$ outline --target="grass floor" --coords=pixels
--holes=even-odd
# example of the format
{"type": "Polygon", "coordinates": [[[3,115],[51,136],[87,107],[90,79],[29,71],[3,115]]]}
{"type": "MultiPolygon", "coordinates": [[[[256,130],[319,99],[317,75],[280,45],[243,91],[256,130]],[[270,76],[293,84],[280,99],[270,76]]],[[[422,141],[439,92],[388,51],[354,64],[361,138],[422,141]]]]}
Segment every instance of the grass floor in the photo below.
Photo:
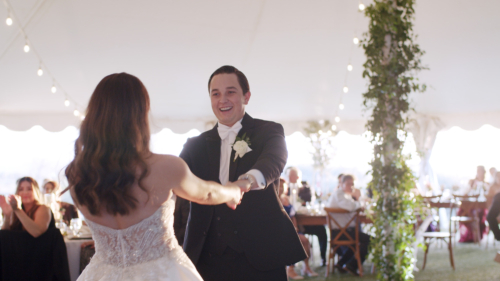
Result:
{"type": "MultiPolygon", "coordinates": [[[[415,272],[415,280],[428,281],[434,280],[443,281],[453,280],[454,281],[473,281],[478,280],[483,281],[500,280],[500,264],[493,261],[497,251],[500,251],[500,244],[498,241],[495,247],[491,246],[491,239],[487,251],[484,243],[480,245],[470,244],[457,244],[454,248],[455,271],[450,265],[448,249],[444,246],[436,245],[431,245],[428,255],[425,271],[415,272]]],[[[313,269],[321,276],[317,277],[305,277],[304,280],[340,280],[344,281],[355,280],[376,280],[375,275],[370,274],[371,266],[371,261],[366,261],[363,268],[365,273],[363,277],[356,277],[349,274],[341,274],[336,271],[327,278],[325,278],[326,267],[319,267],[320,259],[317,245],[314,251],[314,260],[312,264],[313,269]]],[[[421,269],[423,258],[423,250],[419,248],[417,266],[421,269]]],[[[303,265],[301,263],[296,266],[296,270],[299,272],[303,265]]]]}

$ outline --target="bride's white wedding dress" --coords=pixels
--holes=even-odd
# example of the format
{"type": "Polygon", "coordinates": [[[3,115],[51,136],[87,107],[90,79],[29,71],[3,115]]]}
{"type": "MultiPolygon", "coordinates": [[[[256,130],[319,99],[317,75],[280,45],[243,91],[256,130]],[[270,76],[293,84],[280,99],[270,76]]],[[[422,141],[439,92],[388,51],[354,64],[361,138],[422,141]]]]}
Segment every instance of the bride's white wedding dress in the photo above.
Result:
{"type": "Polygon", "coordinates": [[[92,232],[95,244],[96,254],[77,280],[158,280],[203,280],[190,260],[179,245],[173,231],[173,215],[175,204],[175,195],[172,198],[166,201],[154,214],[138,223],[125,229],[117,230],[86,220],[92,232]]]}

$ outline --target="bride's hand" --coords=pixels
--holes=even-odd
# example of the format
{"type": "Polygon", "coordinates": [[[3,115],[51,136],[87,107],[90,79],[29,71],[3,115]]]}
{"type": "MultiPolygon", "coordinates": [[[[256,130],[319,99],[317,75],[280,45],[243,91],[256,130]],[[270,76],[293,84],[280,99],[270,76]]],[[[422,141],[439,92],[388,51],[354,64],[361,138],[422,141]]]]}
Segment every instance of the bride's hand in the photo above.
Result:
{"type": "Polygon", "coordinates": [[[232,194],[232,199],[226,203],[231,209],[235,210],[237,206],[241,203],[241,200],[243,196],[244,190],[248,189],[247,184],[242,183],[237,181],[238,182],[229,182],[225,185],[229,187],[238,187],[233,190],[231,190],[232,194]]]}

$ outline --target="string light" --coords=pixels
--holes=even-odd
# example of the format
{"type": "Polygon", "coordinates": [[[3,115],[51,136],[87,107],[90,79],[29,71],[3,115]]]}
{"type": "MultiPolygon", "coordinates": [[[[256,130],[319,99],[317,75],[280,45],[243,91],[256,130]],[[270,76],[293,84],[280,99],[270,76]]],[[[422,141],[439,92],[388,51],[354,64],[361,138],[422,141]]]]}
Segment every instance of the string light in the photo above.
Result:
{"type": "Polygon", "coordinates": [[[86,117],[82,114],[80,117],[80,119],[82,122],[85,118],[86,117]]]}
{"type": "Polygon", "coordinates": [[[342,110],[345,108],[344,104],[340,103],[342,104],[339,104],[339,109],[342,110]]]}
{"type": "Polygon", "coordinates": [[[353,66],[350,64],[348,64],[347,69],[348,71],[352,71],[353,70],[353,66]]]}
{"type": "Polygon", "coordinates": [[[331,128],[333,131],[336,131],[337,127],[336,125],[332,125],[331,128]]]}
{"type": "Polygon", "coordinates": [[[335,117],[335,122],[339,123],[340,121],[340,117],[338,116],[335,117]]]}
{"type": "MultiPolygon", "coordinates": [[[[32,50],[34,55],[35,55],[39,62],[39,67],[37,71],[37,76],[42,76],[46,72],[48,77],[53,80],[53,84],[50,90],[53,93],[60,92],[65,96],[64,105],[67,107],[74,103],[75,109],[74,114],[83,120],[84,116],[76,109],[81,107],[71,96],[67,94],[65,90],[52,74],[50,70],[46,66],[43,60],[37,51],[32,43],[29,39],[26,32],[21,24],[17,24],[20,34],[24,35],[25,43],[23,49],[26,54],[32,50]],[[55,86],[58,85],[59,89],[55,86]],[[71,99],[74,102],[70,102],[71,99]]],[[[17,16],[14,10],[7,1],[3,1],[7,9],[7,17],[5,23],[9,26],[13,25],[14,21],[17,16]]]]}
{"type": "Polygon", "coordinates": [[[343,92],[346,93],[347,93],[349,89],[347,88],[349,87],[345,86],[343,88],[343,92]]]}
{"type": "Polygon", "coordinates": [[[353,38],[353,42],[355,45],[359,44],[359,39],[356,37],[353,38]]]}
{"type": "Polygon", "coordinates": [[[360,3],[359,6],[358,5],[360,11],[363,11],[365,9],[365,5],[362,3],[360,3]]]}

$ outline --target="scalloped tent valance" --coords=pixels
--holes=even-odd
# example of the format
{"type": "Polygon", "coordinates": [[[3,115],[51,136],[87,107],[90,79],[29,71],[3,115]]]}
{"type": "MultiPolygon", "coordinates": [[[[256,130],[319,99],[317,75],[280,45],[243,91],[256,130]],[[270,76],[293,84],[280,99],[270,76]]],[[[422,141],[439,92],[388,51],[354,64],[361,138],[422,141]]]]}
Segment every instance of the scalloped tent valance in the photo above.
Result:
{"type": "MultiPolygon", "coordinates": [[[[97,83],[107,74],[124,71],[136,75],[144,82],[151,96],[152,108],[152,132],[168,127],[179,134],[194,128],[202,131],[213,124],[214,117],[210,107],[206,86],[208,78],[215,69],[224,64],[232,64],[242,70],[249,79],[252,95],[247,111],[251,116],[283,123],[287,135],[303,129],[308,119],[333,119],[337,111],[340,118],[339,129],[354,134],[363,133],[367,113],[363,112],[362,97],[366,84],[361,71],[365,59],[362,49],[354,47],[351,63],[354,68],[348,75],[349,92],[343,96],[344,111],[338,109],[354,33],[366,30],[367,20],[357,13],[357,0],[284,2],[276,0],[258,1],[251,0],[233,1],[149,1],[124,2],[118,8],[113,1],[60,1],[52,2],[28,0],[11,2],[20,22],[24,24],[33,48],[43,58],[45,65],[74,100],[84,107],[97,83]]],[[[426,93],[413,95],[413,103],[417,113],[439,118],[447,127],[456,126],[473,131],[486,123],[500,128],[500,99],[496,84],[500,54],[496,49],[500,42],[500,18],[496,14],[500,7],[500,0],[474,2],[446,0],[441,1],[419,0],[416,7],[415,31],[419,36],[417,41],[426,52],[422,61],[431,68],[421,73],[420,79],[431,87],[426,93]]],[[[23,53],[24,38],[15,27],[17,22],[12,26],[0,25],[0,124],[21,132],[39,124],[49,131],[59,131],[70,125],[78,127],[79,120],[73,116],[74,104],[64,107],[64,91],[51,92],[52,80],[45,74],[39,78],[36,73],[40,63],[32,53],[23,53]]],[[[5,7],[0,5],[0,14],[7,14],[5,7]]]]}

